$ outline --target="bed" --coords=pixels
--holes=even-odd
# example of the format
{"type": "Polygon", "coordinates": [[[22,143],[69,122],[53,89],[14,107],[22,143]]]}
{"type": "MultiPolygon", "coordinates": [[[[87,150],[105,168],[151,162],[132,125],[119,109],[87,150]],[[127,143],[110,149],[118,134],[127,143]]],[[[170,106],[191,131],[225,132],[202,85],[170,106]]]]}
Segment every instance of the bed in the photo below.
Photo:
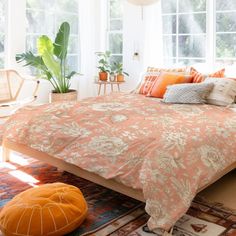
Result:
{"type": "Polygon", "coordinates": [[[47,104],[35,107],[29,106],[18,111],[5,125],[3,138],[4,156],[8,160],[10,149],[49,163],[74,174],[142,201],[146,202],[146,210],[150,217],[148,224],[149,228],[153,230],[160,228],[168,231],[173,225],[188,209],[192,200],[196,194],[236,167],[236,113],[228,108],[209,105],[197,105],[163,104],[160,100],[136,94],[112,94],[112,95],[86,99],[77,103],[63,103],[47,104]]]}

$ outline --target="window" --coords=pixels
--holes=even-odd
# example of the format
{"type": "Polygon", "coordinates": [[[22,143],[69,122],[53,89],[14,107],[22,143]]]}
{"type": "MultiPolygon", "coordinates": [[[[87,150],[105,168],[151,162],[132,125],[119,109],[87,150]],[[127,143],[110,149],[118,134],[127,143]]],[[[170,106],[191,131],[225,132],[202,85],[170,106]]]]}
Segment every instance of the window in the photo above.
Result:
{"type": "Polygon", "coordinates": [[[108,9],[108,49],[111,53],[111,61],[116,62],[122,62],[123,60],[123,55],[122,57],[123,49],[123,31],[122,33],[123,25],[123,6],[122,1],[118,0],[109,0],[108,9]]]}
{"type": "Polygon", "coordinates": [[[6,0],[0,0],[0,68],[3,68],[4,66],[4,61],[5,45],[5,26],[6,10],[6,0]]]}
{"type": "Polygon", "coordinates": [[[170,0],[168,1],[162,1],[162,5],[163,33],[163,39],[164,63],[167,65],[177,64],[176,63],[185,65],[194,63],[199,62],[206,62],[206,20],[207,16],[206,5],[206,0],[170,0]]]}
{"type": "Polygon", "coordinates": [[[70,39],[68,53],[68,64],[72,70],[78,71],[79,60],[78,35],[79,28],[78,23],[78,0],[47,0],[49,1],[41,0],[27,0],[26,10],[27,22],[26,46],[26,50],[30,50],[36,53],[36,47],[37,39],[40,35],[45,34],[54,39],[61,23],[65,21],[69,22],[71,28],[70,35],[70,39]]]}
{"type": "Polygon", "coordinates": [[[216,31],[215,35],[216,39],[216,49],[215,58],[216,62],[231,64],[234,64],[236,61],[236,1],[234,0],[216,0],[216,31]]]}

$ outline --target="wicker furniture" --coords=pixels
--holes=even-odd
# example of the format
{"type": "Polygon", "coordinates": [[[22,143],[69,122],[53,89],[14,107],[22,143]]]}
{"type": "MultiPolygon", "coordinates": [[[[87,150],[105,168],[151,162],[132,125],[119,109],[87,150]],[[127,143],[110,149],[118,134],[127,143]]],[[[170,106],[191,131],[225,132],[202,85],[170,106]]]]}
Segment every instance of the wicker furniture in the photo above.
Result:
{"type": "Polygon", "coordinates": [[[4,117],[8,117],[9,115],[13,114],[15,110],[27,104],[31,103],[35,101],[37,97],[37,93],[39,86],[39,80],[37,80],[30,78],[26,78],[20,75],[17,71],[13,70],[0,70],[0,118],[4,117]],[[30,95],[30,96],[25,97],[22,93],[24,84],[30,80],[33,84],[34,82],[34,87],[30,95]]]}

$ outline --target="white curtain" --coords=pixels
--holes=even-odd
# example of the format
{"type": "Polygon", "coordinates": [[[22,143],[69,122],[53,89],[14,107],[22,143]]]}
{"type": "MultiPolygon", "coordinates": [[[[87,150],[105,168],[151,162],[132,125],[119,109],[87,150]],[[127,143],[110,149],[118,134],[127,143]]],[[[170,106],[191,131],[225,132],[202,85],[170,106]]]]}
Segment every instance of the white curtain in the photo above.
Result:
{"type": "Polygon", "coordinates": [[[144,44],[143,61],[144,67],[153,66],[162,66],[163,64],[163,49],[162,28],[162,24],[161,5],[161,1],[158,1],[157,3],[147,6],[144,7],[144,13],[143,17],[144,23],[144,44]]]}
{"type": "Polygon", "coordinates": [[[79,77],[79,86],[78,90],[79,92],[79,98],[83,98],[93,96],[97,93],[96,89],[97,89],[94,83],[94,77],[97,73],[97,67],[96,69],[97,61],[96,57],[94,53],[100,49],[100,36],[99,38],[100,32],[101,22],[99,21],[100,17],[100,1],[96,0],[79,0],[79,22],[80,56],[80,71],[83,75],[79,77]]]}

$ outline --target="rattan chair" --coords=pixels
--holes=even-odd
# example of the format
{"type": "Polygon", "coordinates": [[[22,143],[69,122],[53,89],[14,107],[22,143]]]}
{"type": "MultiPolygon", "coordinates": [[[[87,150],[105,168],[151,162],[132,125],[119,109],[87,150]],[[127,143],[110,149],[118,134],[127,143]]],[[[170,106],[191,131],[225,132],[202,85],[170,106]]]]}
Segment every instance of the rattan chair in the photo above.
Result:
{"type": "MultiPolygon", "coordinates": [[[[0,70],[0,118],[7,117],[14,113],[17,109],[25,105],[29,104],[33,102],[37,99],[37,94],[39,86],[40,81],[32,78],[26,77],[21,76],[17,71],[13,70],[0,70]],[[22,94],[23,89],[27,86],[23,86],[28,82],[34,83],[33,84],[33,88],[29,96],[24,96],[24,94],[22,94]]],[[[29,93],[28,89],[27,91],[27,95],[29,93]]]]}

